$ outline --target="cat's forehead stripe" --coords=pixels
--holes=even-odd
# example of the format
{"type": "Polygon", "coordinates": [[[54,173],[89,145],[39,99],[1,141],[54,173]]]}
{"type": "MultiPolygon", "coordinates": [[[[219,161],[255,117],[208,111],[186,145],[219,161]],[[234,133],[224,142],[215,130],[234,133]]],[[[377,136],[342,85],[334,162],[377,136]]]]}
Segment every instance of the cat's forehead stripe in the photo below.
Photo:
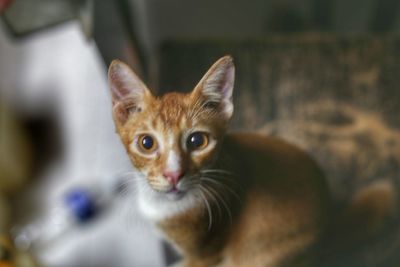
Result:
{"type": "Polygon", "coordinates": [[[171,93],[164,95],[161,99],[160,112],[160,116],[164,122],[169,124],[178,125],[186,111],[185,99],[185,95],[177,93],[171,93]]]}
{"type": "Polygon", "coordinates": [[[154,129],[158,129],[160,126],[160,124],[161,122],[159,117],[157,117],[151,121],[152,128],[154,129]]]}

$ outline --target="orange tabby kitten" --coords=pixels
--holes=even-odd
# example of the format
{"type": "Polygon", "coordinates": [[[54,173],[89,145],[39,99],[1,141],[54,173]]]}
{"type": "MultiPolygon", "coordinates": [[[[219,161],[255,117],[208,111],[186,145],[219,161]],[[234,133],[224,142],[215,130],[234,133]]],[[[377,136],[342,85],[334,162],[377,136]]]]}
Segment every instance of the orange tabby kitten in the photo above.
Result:
{"type": "Polygon", "coordinates": [[[231,56],[225,56],[217,61],[208,71],[191,93],[169,93],[156,98],[127,65],[119,61],[113,61],[109,69],[109,77],[113,100],[113,113],[118,132],[132,162],[139,172],[138,205],[143,214],[154,222],[183,256],[179,266],[279,267],[284,266],[309,266],[313,264],[319,238],[326,225],[330,210],[330,198],[324,178],[318,167],[309,156],[297,148],[280,140],[253,134],[227,134],[226,130],[233,111],[232,94],[234,82],[234,65],[231,56]]]}

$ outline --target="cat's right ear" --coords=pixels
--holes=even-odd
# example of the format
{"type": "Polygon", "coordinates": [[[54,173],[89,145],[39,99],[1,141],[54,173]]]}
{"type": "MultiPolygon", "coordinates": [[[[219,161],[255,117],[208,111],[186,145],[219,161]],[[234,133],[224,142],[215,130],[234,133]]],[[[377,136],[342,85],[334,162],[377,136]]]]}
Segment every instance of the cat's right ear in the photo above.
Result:
{"type": "Polygon", "coordinates": [[[112,96],[114,117],[121,123],[125,123],[129,116],[133,113],[140,112],[145,108],[146,104],[152,97],[152,95],[150,91],[137,75],[133,72],[129,66],[118,60],[113,60],[109,67],[108,78],[112,96]]]}
{"type": "Polygon", "coordinates": [[[227,121],[231,118],[233,111],[232,93],[234,84],[235,69],[232,57],[228,55],[221,58],[210,67],[210,68],[197,85],[191,94],[195,101],[202,99],[206,103],[210,104],[211,106],[215,106],[218,111],[227,121]]]}

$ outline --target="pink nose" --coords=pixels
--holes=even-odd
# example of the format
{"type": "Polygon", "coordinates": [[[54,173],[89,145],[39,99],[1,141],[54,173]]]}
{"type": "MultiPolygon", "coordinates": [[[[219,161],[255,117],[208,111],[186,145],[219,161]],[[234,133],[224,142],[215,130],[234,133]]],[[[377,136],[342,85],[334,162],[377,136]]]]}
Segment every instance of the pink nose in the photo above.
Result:
{"type": "Polygon", "coordinates": [[[163,174],[167,181],[176,186],[179,181],[184,175],[184,173],[183,172],[179,170],[180,171],[164,171],[163,174]]]}

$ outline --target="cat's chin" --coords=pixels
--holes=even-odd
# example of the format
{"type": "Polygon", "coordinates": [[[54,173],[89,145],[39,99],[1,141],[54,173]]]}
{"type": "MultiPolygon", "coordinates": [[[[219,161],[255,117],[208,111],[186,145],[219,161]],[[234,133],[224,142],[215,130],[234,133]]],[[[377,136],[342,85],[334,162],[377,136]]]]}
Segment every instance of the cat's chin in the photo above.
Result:
{"type": "Polygon", "coordinates": [[[174,188],[166,192],[165,195],[168,200],[175,201],[182,199],[185,196],[186,192],[184,191],[179,190],[174,188]]]}
{"type": "Polygon", "coordinates": [[[148,190],[142,191],[138,191],[140,192],[138,200],[139,209],[143,215],[149,219],[156,221],[162,220],[169,217],[182,213],[200,204],[199,200],[194,191],[190,189],[184,190],[179,190],[175,192],[163,191],[159,191],[152,189],[152,192],[148,190]]]}

